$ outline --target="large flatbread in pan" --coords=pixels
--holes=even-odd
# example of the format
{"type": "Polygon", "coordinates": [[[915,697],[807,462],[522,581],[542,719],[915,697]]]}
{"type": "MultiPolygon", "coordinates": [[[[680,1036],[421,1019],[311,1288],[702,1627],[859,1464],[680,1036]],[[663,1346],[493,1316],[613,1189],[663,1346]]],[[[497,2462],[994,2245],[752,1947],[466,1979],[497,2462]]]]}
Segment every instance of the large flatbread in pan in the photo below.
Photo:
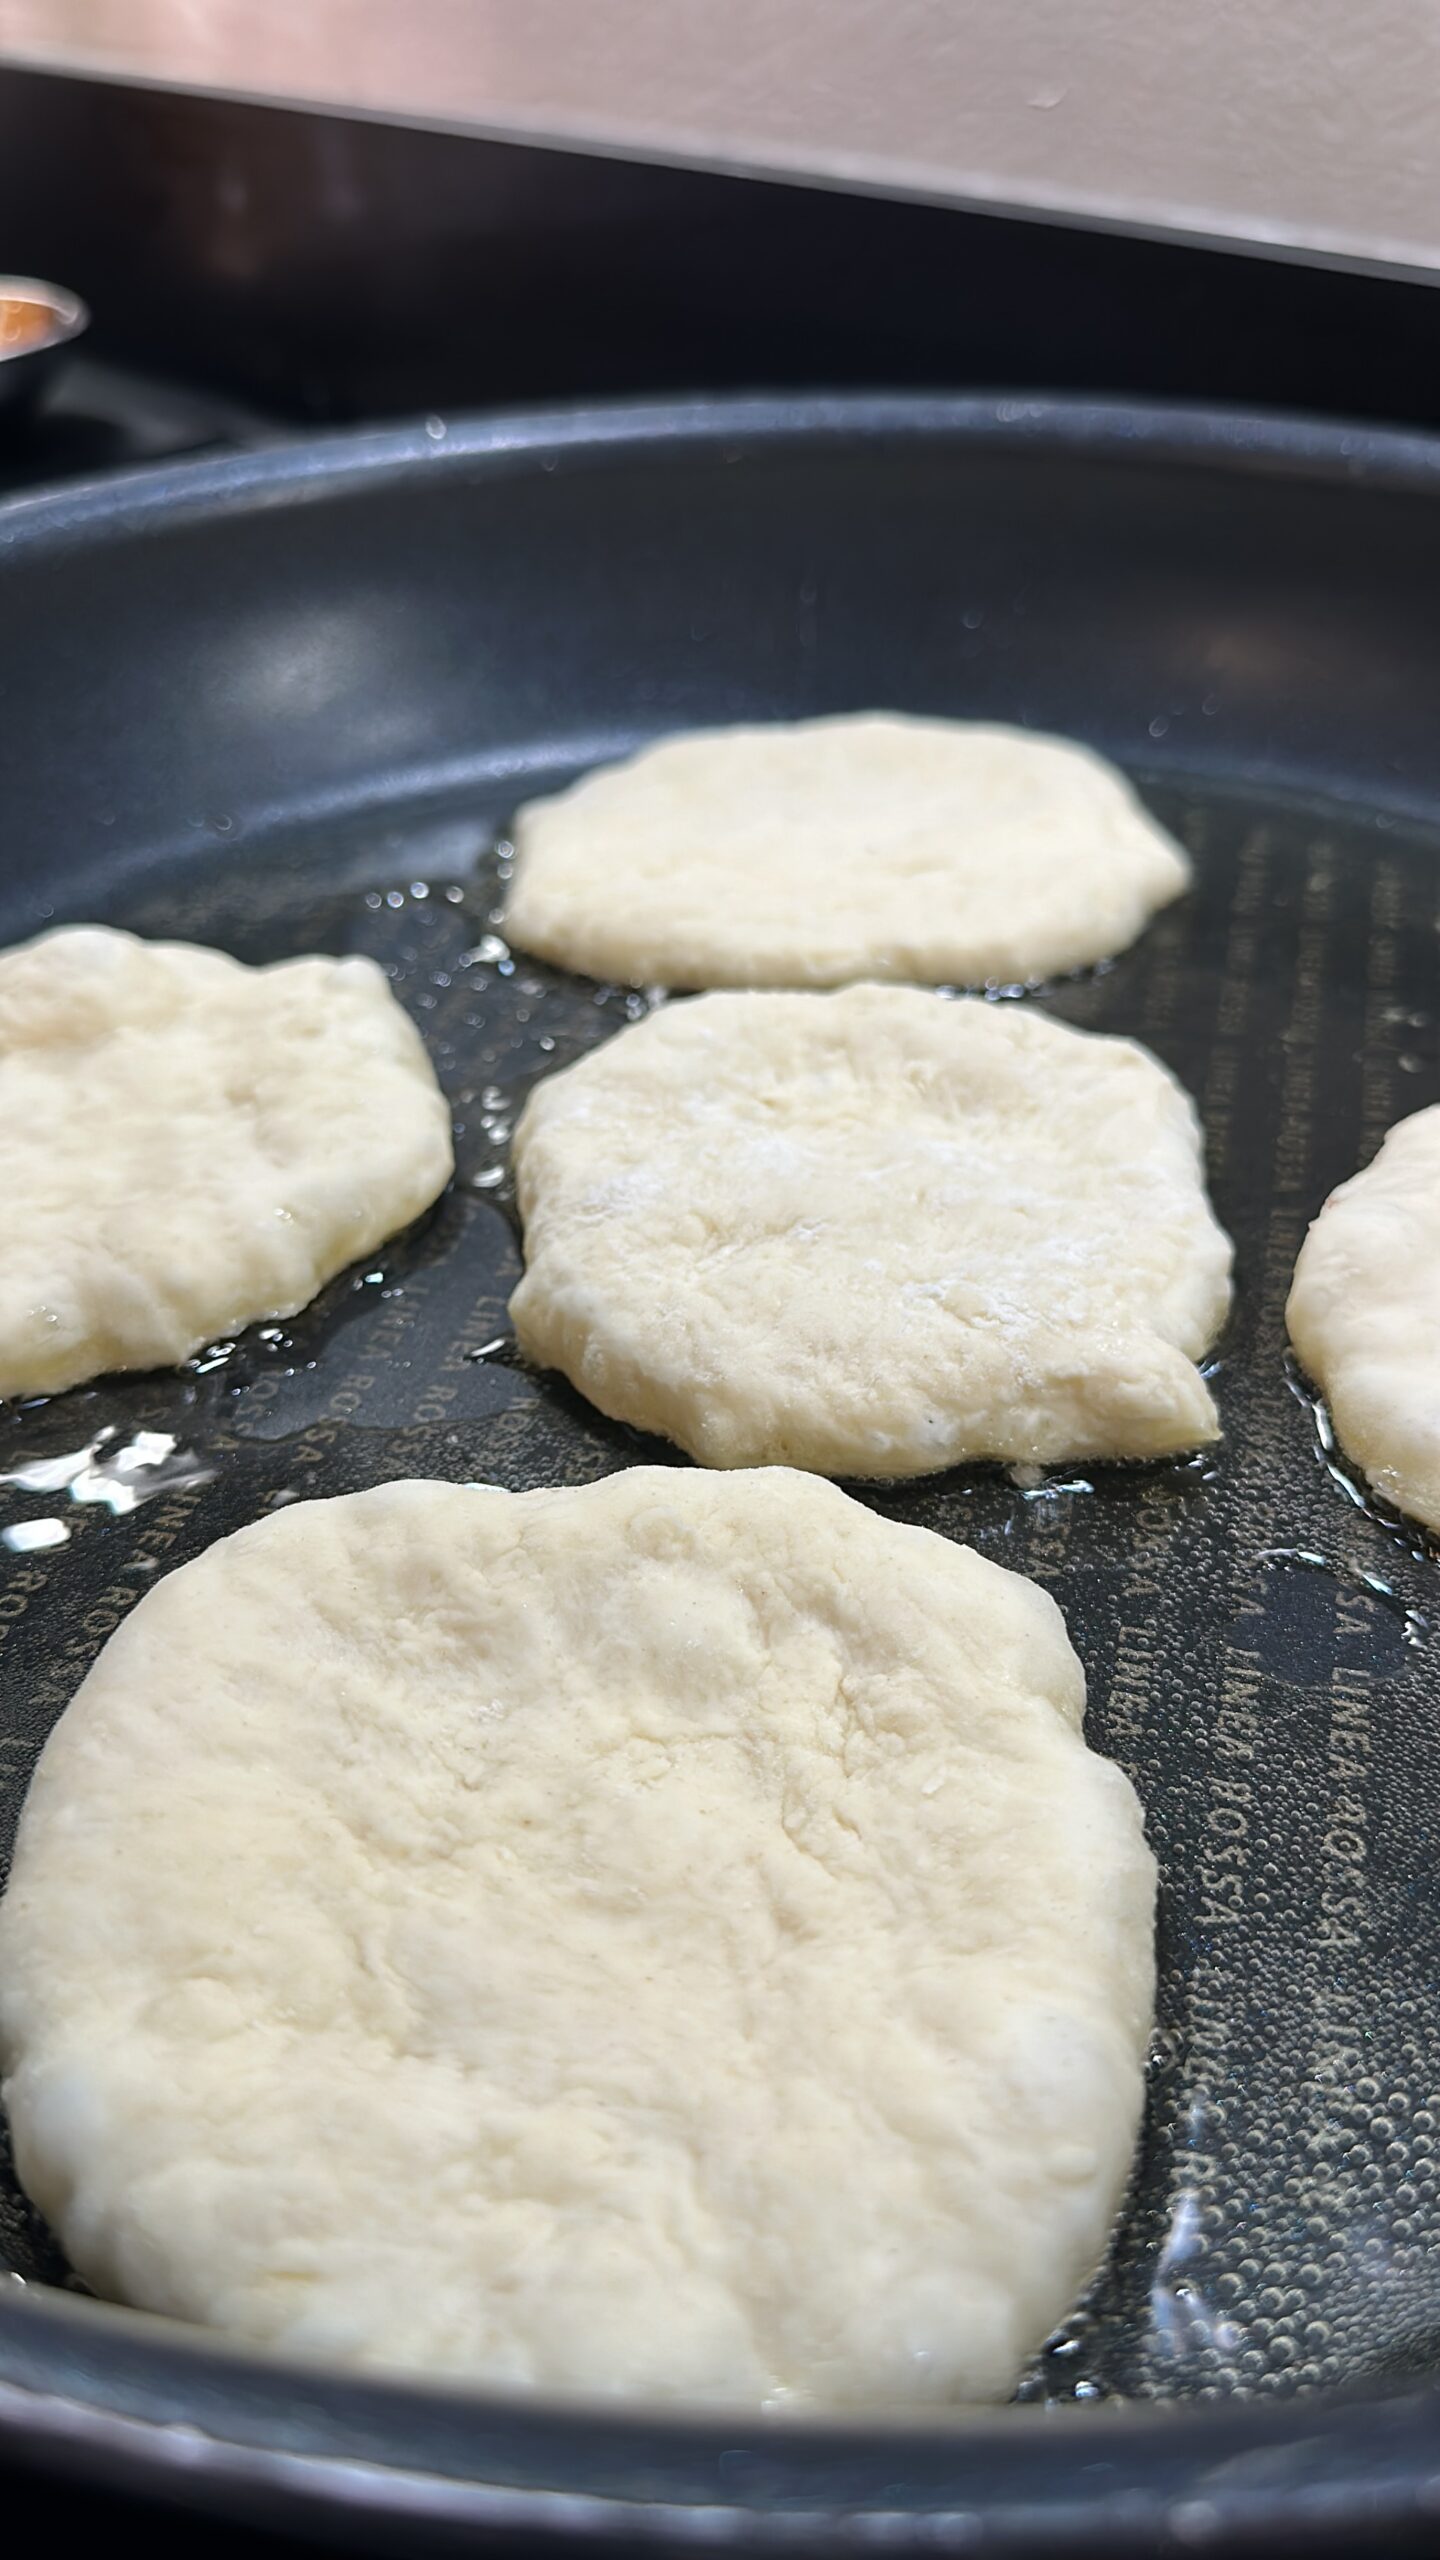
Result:
{"type": "Polygon", "coordinates": [[[0,2042],[20,2176],[99,2291],[265,2341],[376,2363],[611,2396],[844,2408],[1001,2396],[1099,2259],[1131,2165],[1150,2012],[1153,1867],[1129,1781],[1082,1740],[1083,1679],[1055,1604],[1034,1585],[925,1530],[889,1522],[813,1477],[638,1468],[584,1488],[520,1494],[418,1481],[282,1510],[161,1581],[110,1641],[43,1753],[0,1921],[0,2042]]]}

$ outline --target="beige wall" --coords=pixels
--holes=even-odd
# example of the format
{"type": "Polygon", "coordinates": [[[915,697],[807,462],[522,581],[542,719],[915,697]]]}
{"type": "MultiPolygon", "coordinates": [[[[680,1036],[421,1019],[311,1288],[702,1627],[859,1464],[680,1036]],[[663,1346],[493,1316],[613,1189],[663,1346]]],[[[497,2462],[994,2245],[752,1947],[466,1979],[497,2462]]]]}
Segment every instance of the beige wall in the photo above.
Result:
{"type": "Polygon", "coordinates": [[[1440,269],[1440,0],[0,0],[0,61],[80,69],[730,168],[797,175],[1411,268],[1440,269]]]}

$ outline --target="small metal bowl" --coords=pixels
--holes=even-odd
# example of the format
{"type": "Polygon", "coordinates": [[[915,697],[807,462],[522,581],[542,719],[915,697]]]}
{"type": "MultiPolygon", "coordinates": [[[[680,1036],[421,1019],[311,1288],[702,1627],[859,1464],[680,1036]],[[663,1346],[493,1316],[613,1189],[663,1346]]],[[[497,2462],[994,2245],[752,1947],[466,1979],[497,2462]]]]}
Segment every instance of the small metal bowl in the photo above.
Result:
{"type": "Polygon", "coordinates": [[[89,325],[90,312],[78,296],[61,287],[32,278],[0,274],[0,415],[8,420],[27,411],[35,402],[46,381],[63,360],[67,348],[89,325]]]}

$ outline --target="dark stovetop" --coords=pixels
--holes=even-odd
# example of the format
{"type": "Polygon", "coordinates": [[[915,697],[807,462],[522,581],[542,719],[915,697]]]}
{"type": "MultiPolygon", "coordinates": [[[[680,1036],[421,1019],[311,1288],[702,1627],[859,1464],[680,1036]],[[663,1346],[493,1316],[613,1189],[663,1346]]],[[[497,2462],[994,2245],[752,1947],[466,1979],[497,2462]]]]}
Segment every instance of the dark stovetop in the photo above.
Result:
{"type": "Polygon", "coordinates": [[[285,431],[280,424],[222,394],[77,353],[38,413],[6,428],[0,439],[0,498],[60,481],[84,479],[169,458],[267,442],[285,431]]]}

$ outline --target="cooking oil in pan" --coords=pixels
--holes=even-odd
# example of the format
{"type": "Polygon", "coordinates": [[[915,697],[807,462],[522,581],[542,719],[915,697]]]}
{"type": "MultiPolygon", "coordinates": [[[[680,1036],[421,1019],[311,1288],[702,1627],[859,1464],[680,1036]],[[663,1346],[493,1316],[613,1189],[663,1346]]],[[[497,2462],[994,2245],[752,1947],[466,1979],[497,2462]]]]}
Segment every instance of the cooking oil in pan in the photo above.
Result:
{"type": "MultiPolygon", "coordinates": [[[[1399,1017],[1432,1011],[1434,847],[1333,815],[1213,794],[1151,798],[1197,854],[1197,886],[1108,970],[1018,996],[1082,1027],[1144,1039],[1193,1092],[1205,1121],[1216,1210],[1237,1241],[1237,1311],[1215,1382],[1226,1434],[1220,1449],[1158,1467],[1062,1466],[1018,1485],[998,1466],[855,1494],[1034,1575],[1061,1603],[1088,1676],[1088,1735],[1136,1779],[1162,1872],[1157,2036],[1136,2179],[1105,2271],[1029,2372],[1024,2398],[1207,2396],[1406,2375],[1440,2361],[1440,2085],[1432,2007],[1440,1950],[1431,1843],[1440,1821],[1440,1699],[1433,1676],[1437,1564],[1428,1546],[1349,1484],[1314,1463],[1284,1371],[1284,1296],[1308,1219],[1393,1118],[1440,1094],[1431,1028],[1399,1017]]],[[[42,1409],[0,1411],[0,1475],[49,1464],[54,1483],[0,1486],[0,1524],[72,1532],[0,1558],[0,1852],[45,1732],[133,1596],[217,1537],[288,1502],[417,1473],[522,1486],[591,1480],[635,1461],[681,1463],[517,1359],[505,1310],[521,1265],[507,1156],[529,1087],[661,1000],[664,991],[592,986],[509,949],[500,915],[509,857],[480,813],[451,804],[439,813],[369,816],[172,875],[113,914],[133,929],[214,942],[254,961],[312,949],[374,956],[421,1030],[457,1120],[457,1182],[435,1211],[297,1318],[214,1347],[182,1373],[102,1382],[42,1409]],[[90,1469],[153,1496],[139,1509],[71,1497],[90,1469]],[[115,1466],[144,1439],[155,1465],[115,1466]]],[[[19,2276],[63,2282],[64,2270],[12,2184],[0,2175],[0,2258],[19,2276]]]]}
{"type": "MultiPolygon", "coordinates": [[[[160,1495],[179,1488],[209,1483],[216,1468],[169,1432],[142,1429],[123,1440],[116,1425],[107,1423],[82,1447],[55,1456],[26,1460],[0,1475],[0,1486],[33,1496],[63,1493],[71,1504],[103,1507],[116,1517],[127,1515],[160,1495]]],[[[11,1538],[9,1542],[16,1551],[40,1544],[63,1543],[63,1539],[30,1540],[11,1538]]]]}
{"type": "Polygon", "coordinates": [[[1377,1571],[1353,1561],[1337,1563],[1314,1549],[1295,1547],[1275,1547],[1258,1550],[1257,1563],[1271,1571],[1317,1575],[1383,1610],[1395,1624],[1400,1644],[1412,1650],[1428,1645],[1433,1631],[1432,1614],[1410,1603],[1377,1571]]]}
{"type": "Polygon", "coordinates": [[[1421,1524],[1408,1518],[1374,1491],[1362,1474],[1345,1456],[1325,1399],[1307,1379],[1292,1350],[1284,1354],[1285,1375],[1293,1395],[1310,1418],[1313,1453],[1334,1488],[1352,1508],[1403,1544],[1416,1560],[1440,1561],[1440,1545],[1421,1524]]]}

